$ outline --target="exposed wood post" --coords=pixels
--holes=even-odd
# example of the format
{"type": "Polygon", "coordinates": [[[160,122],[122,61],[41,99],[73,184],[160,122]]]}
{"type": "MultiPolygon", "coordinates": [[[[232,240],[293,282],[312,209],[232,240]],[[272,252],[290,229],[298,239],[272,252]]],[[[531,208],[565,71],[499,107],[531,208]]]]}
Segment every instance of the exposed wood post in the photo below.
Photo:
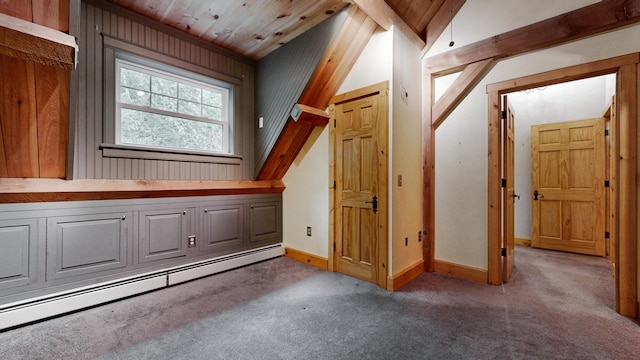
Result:
{"type": "Polygon", "coordinates": [[[619,109],[617,118],[620,130],[618,134],[620,143],[619,154],[619,205],[619,237],[616,272],[620,286],[617,301],[617,310],[620,314],[634,318],[638,317],[637,300],[637,244],[638,240],[637,225],[637,173],[637,153],[638,89],[638,65],[634,64],[620,67],[618,74],[617,96],[619,109]]]}
{"type": "Polygon", "coordinates": [[[487,236],[488,246],[488,283],[498,285],[502,284],[501,253],[502,240],[501,221],[502,212],[501,191],[501,172],[502,156],[501,151],[500,96],[498,91],[488,93],[489,104],[488,111],[488,232],[487,236]]]}
{"type": "Polygon", "coordinates": [[[432,124],[432,120],[431,116],[433,100],[433,79],[432,74],[423,71],[423,94],[422,117],[423,141],[422,145],[423,155],[423,234],[425,235],[423,241],[423,252],[424,268],[425,272],[433,272],[434,268],[435,216],[435,128],[432,124]]]}

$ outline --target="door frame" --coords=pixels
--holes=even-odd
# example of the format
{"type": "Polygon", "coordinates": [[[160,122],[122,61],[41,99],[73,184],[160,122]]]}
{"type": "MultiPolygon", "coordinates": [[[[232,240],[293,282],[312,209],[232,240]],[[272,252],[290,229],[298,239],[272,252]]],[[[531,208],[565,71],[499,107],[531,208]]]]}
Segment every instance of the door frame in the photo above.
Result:
{"type": "Polygon", "coordinates": [[[501,171],[502,155],[500,129],[501,95],[516,91],[573,81],[608,74],[616,74],[616,96],[617,124],[611,124],[612,158],[620,161],[611,164],[610,181],[612,194],[611,201],[611,238],[617,242],[617,261],[615,283],[616,311],[622,315],[634,318],[638,318],[637,271],[637,201],[636,178],[637,160],[638,80],[640,52],[569,67],[487,85],[488,103],[488,277],[490,284],[501,284],[501,224],[502,218],[501,187],[501,171]]]}
{"type": "MultiPolygon", "coordinates": [[[[335,105],[338,104],[374,95],[385,96],[386,98],[385,109],[386,121],[387,127],[389,122],[388,105],[389,80],[344,93],[335,95],[330,101],[329,110],[330,119],[333,119],[333,123],[329,122],[329,225],[329,238],[327,271],[335,272],[335,265],[336,221],[336,190],[334,184],[336,180],[335,175],[335,167],[337,162],[335,158],[336,152],[336,148],[335,105]]],[[[384,177],[385,181],[380,181],[378,192],[381,205],[378,213],[380,223],[385,225],[378,228],[378,259],[380,260],[378,272],[378,285],[383,288],[387,288],[387,279],[389,275],[389,236],[388,232],[389,226],[389,215],[388,188],[386,180],[388,176],[388,160],[387,167],[383,170],[379,176],[384,177]]],[[[388,149],[388,130],[385,149],[388,149]]],[[[383,155],[388,157],[388,151],[383,155]]]]}

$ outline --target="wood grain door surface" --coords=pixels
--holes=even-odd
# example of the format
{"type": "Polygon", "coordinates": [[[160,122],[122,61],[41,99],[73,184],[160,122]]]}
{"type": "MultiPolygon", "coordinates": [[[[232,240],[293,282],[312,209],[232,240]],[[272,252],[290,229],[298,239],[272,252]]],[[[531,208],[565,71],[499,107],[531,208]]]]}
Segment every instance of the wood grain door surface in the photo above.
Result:
{"type": "Polygon", "coordinates": [[[504,153],[503,162],[503,177],[506,181],[503,191],[503,248],[505,249],[503,259],[503,282],[508,282],[514,267],[514,250],[515,246],[514,235],[514,203],[516,199],[514,188],[515,177],[514,160],[514,156],[515,130],[514,125],[515,115],[507,101],[507,96],[504,96],[503,103],[504,112],[503,123],[503,149],[504,153]]]}
{"type": "Polygon", "coordinates": [[[531,126],[532,220],[532,246],[542,248],[601,256],[605,256],[604,227],[605,208],[604,195],[605,147],[604,118],[591,119],[531,126]]]}
{"type": "Polygon", "coordinates": [[[336,131],[335,157],[336,199],[336,239],[334,257],[336,271],[386,287],[386,277],[386,217],[387,135],[386,92],[383,97],[377,94],[335,105],[336,131]]]}

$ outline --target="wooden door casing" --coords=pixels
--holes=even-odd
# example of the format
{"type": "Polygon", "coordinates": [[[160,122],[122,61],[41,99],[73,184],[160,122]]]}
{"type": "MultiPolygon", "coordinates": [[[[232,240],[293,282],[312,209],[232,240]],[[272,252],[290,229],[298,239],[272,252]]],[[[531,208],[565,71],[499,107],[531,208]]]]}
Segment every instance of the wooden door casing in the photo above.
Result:
{"type": "Polygon", "coordinates": [[[604,118],[600,118],[532,126],[531,134],[532,214],[532,246],[549,249],[601,256],[605,256],[604,227],[605,208],[604,195],[604,148],[604,118]]]}

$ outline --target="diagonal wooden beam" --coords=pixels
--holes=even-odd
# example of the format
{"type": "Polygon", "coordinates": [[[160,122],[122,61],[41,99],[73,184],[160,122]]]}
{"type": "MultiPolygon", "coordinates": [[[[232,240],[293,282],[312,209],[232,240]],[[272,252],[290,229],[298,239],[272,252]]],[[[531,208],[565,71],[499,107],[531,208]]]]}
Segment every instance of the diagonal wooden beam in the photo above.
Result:
{"type": "MultiPolygon", "coordinates": [[[[356,6],[352,5],[345,21],[338,33],[329,45],[310,80],[297,103],[306,107],[308,113],[319,115],[314,109],[326,109],[331,99],[337,92],[339,88],[379,25],[364,12],[356,6]]],[[[281,180],[292,163],[317,125],[322,126],[327,125],[313,121],[296,121],[290,116],[257,176],[257,180],[281,180]]]]}
{"type": "Polygon", "coordinates": [[[460,69],[464,65],[491,58],[497,60],[565,43],[640,22],[640,0],[604,0],[604,1],[566,13],[508,32],[441,54],[426,58],[426,71],[435,75],[440,75],[454,72],[460,69]]]}
{"type": "Polygon", "coordinates": [[[432,112],[432,125],[437,129],[446,118],[459,104],[466,96],[484,77],[493,67],[497,63],[492,59],[487,59],[471,64],[469,64],[438,101],[433,105],[432,112]]]}
{"type": "Polygon", "coordinates": [[[425,45],[422,51],[422,56],[425,56],[426,54],[440,36],[446,29],[451,22],[452,18],[457,14],[467,0],[446,0],[428,24],[426,28],[425,45]]]}

